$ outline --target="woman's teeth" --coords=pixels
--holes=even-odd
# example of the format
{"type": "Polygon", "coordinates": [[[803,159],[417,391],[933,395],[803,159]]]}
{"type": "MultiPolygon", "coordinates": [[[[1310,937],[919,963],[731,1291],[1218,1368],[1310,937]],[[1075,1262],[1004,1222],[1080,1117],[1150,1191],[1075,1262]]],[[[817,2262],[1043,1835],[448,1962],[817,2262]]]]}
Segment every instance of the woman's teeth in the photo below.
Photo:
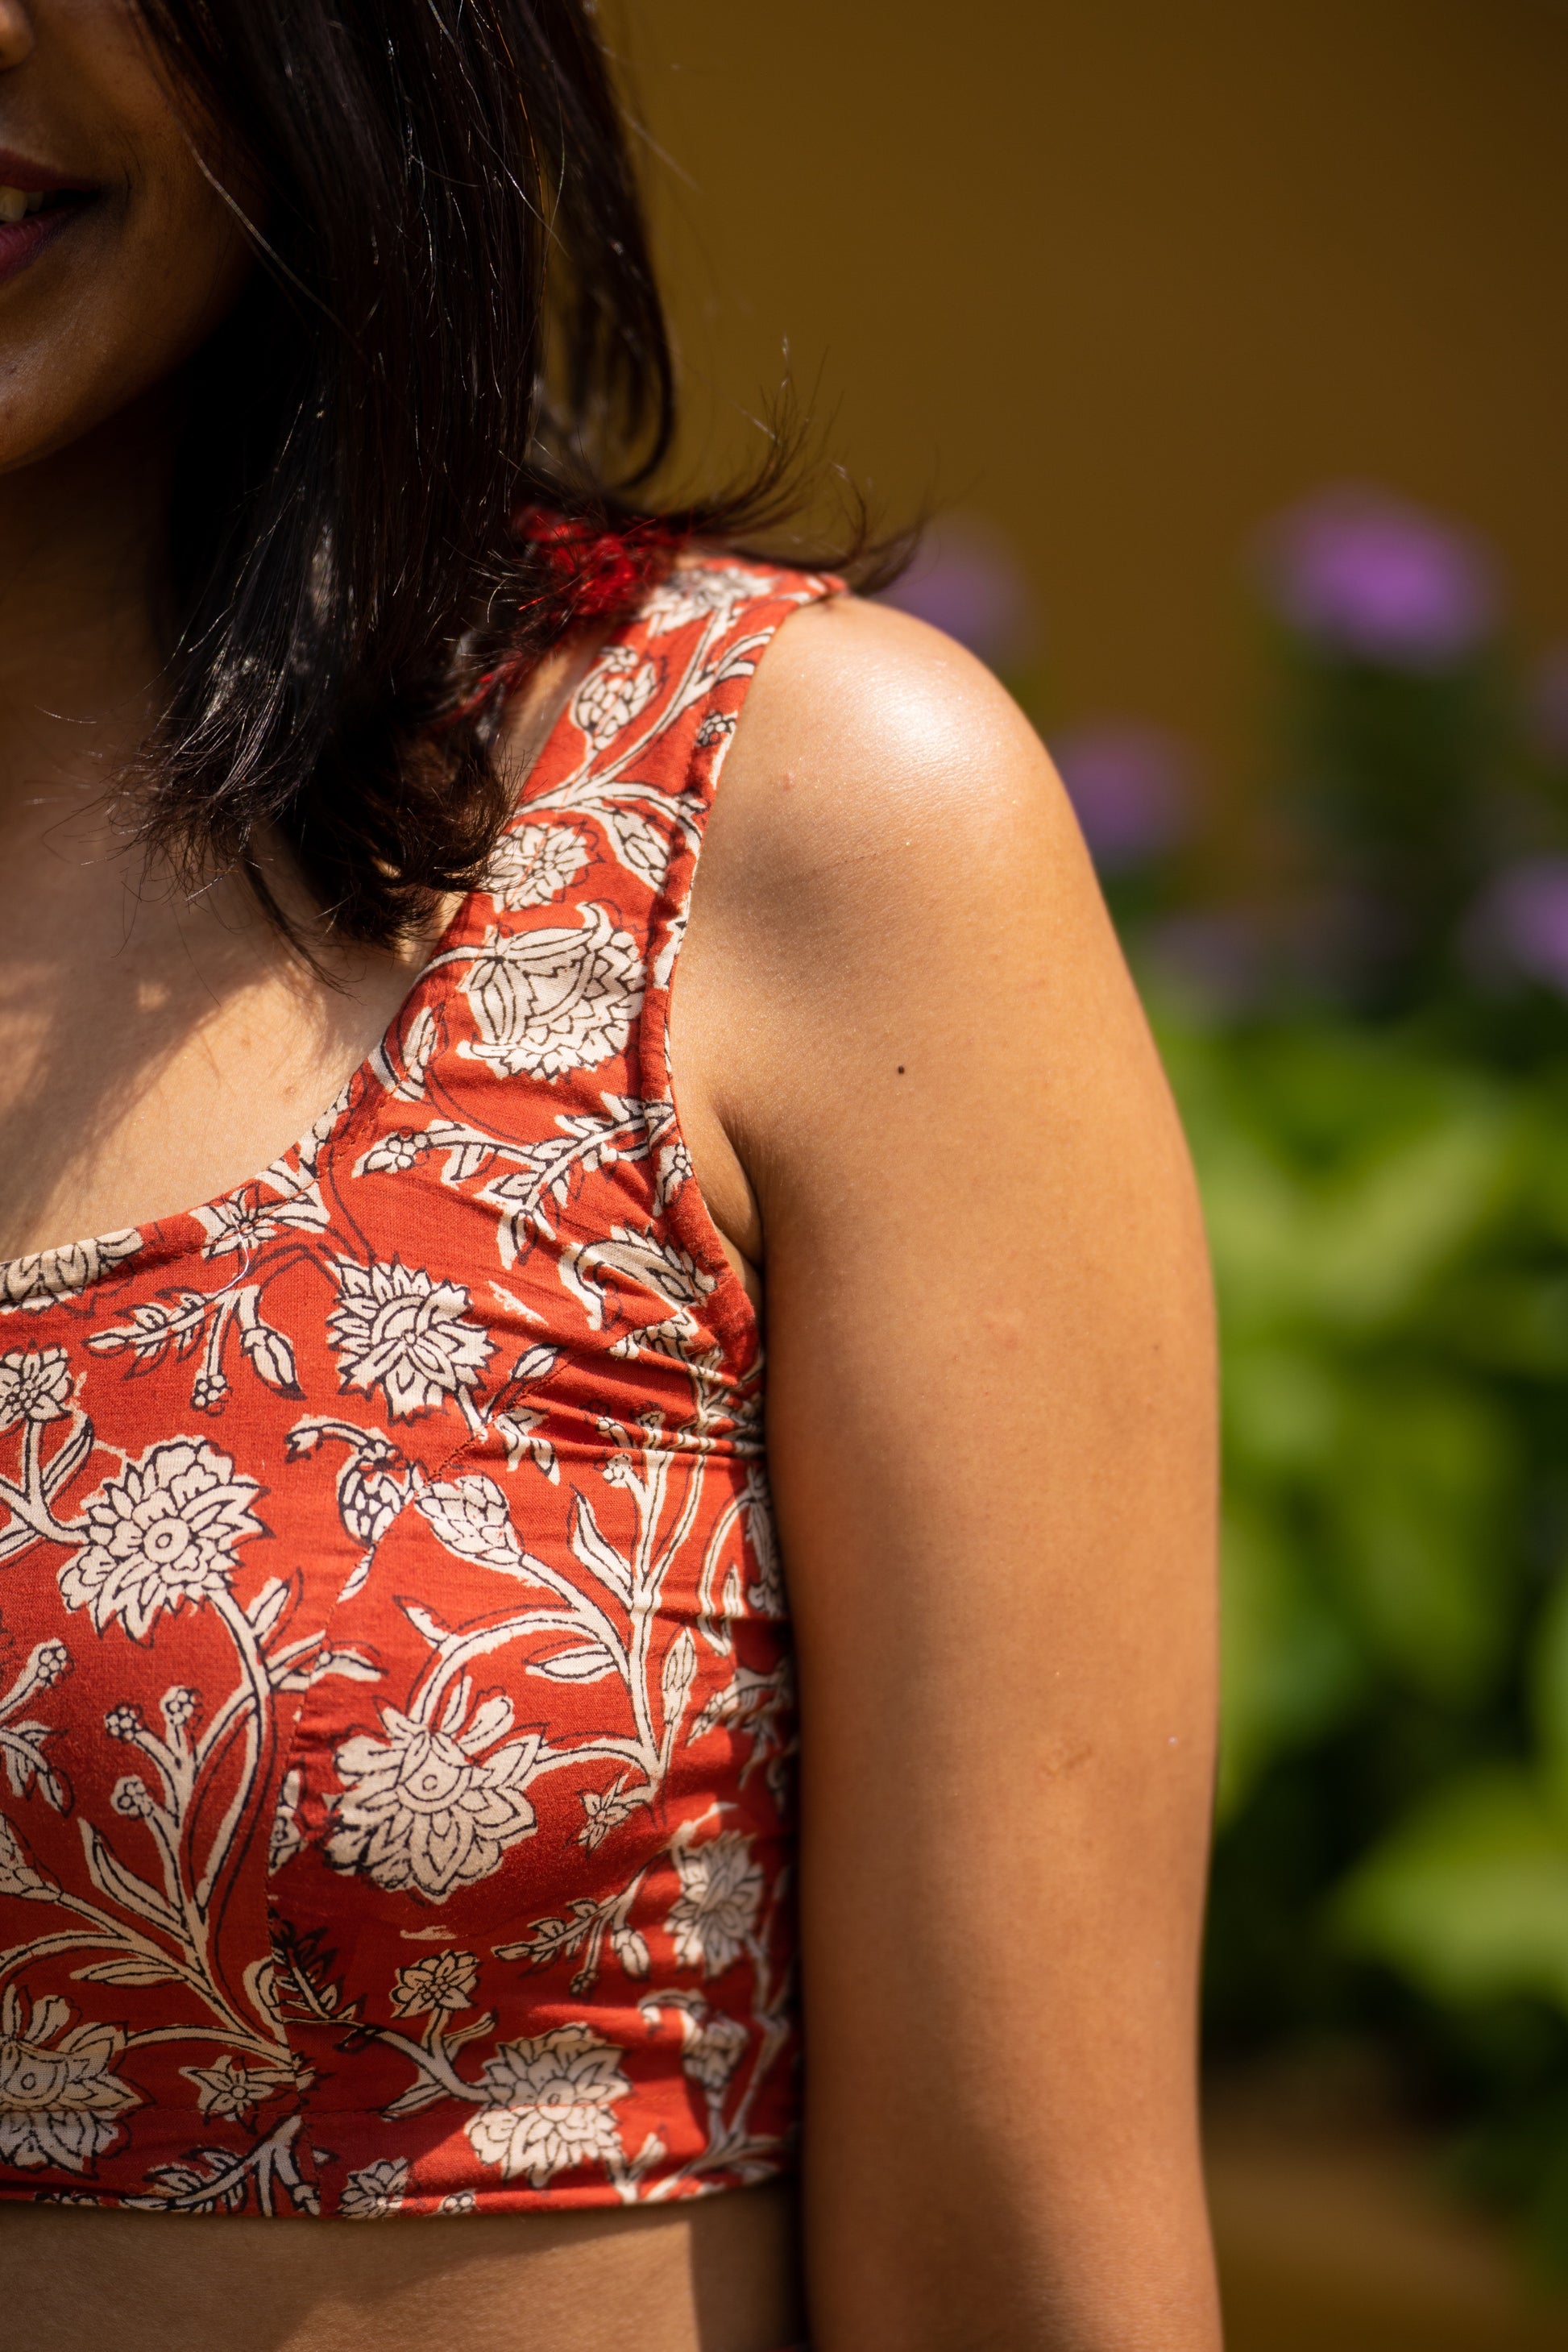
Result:
{"type": "Polygon", "coordinates": [[[40,191],[24,191],[14,187],[0,185],[0,224],[12,225],[42,209],[46,195],[40,191]]]}

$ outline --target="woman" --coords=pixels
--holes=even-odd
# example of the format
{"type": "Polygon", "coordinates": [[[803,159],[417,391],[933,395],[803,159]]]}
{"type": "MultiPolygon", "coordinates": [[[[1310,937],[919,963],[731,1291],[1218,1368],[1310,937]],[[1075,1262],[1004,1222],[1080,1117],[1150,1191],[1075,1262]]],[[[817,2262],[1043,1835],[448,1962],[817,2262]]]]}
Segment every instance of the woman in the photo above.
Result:
{"type": "Polygon", "coordinates": [[[727,554],[769,495],[662,519],[632,498],[669,439],[668,362],[619,131],[583,0],[0,1],[0,803],[5,919],[0,929],[0,2256],[10,2346],[765,2352],[809,2334],[818,2352],[1198,2352],[1218,2341],[1195,2149],[1191,2035],[1210,1746],[1210,1368],[1203,1251],[1174,1119],[1069,817],[1036,739],[985,673],[941,636],[810,573],[727,554]]]}

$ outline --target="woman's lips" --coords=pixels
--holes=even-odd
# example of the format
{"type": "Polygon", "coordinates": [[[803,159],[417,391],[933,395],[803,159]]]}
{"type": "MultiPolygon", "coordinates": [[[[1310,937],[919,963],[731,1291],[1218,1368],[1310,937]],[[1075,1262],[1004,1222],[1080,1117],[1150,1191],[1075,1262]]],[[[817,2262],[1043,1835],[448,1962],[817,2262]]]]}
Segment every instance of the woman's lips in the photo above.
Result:
{"type": "Polygon", "coordinates": [[[68,173],[39,163],[0,143],[0,189],[18,190],[26,194],[74,194],[79,195],[92,193],[93,183],[74,178],[68,173]]]}
{"type": "Polygon", "coordinates": [[[87,209],[97,191],[94,186],[0,143],[0,285],[27,266],[87,209]]]}
{"type": "Polygon", "coordinates": [[[17,184],[0,181],[0,286],[27,266],[86,210],[90,200],[88,191],[67,188],[54,202],[46,201],[46,192],[22,189],[17,184]]]}

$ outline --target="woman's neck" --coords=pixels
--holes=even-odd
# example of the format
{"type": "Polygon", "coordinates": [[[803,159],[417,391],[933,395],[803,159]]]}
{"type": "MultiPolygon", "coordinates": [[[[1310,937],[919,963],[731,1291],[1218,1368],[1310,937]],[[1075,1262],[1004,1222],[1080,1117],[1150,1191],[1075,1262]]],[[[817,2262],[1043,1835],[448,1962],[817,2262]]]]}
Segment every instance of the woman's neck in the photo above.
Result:
{"type": "Polygon", "coordinates": [[[143,401],[58,452],[0,477],[0,847],[13,848],[103,801],[142,740],[154,716],[161,663],[157,609],[165,574],[173,429],[167,394],[143,401]]]}

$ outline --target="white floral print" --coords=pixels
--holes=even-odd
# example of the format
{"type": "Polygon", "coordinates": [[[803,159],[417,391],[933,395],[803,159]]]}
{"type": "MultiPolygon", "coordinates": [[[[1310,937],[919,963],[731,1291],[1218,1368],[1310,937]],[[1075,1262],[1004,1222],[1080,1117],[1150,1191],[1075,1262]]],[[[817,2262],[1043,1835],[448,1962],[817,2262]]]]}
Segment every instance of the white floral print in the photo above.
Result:
{"type": "Polygon", "coordinates": [[[682,2069],[709,2094],[717,2096],[723,2093],[750,2042],[750,2037],[739,2020],[722,2013],[701,2022],[690,2019],[682,2055],[682,2069]]]}
{"type": "Polygon", "coordinates": [[[258,1185],[247,1185],[225,1199],[199,1208],[196,1213],[208,1236],[203,1255],[211,1259],[236,1253],[248,1253],[285,1230],[326,1231],[330,1219],[318,1187],[311,1185],[300,1190],[294,1196],[263,1202],[258,1185]]]}
{"type": "Polygon", "coordinates": [[[4,1815],[0,1815],[0,1895],[22,1898],[49,1897],[54,1892],[53,1885],[39,1873],[29,1858],[16,1831],[4,1815]]]}
{"type": "Polygon", "coordinates": [[[622,2153],[611,2107],[631,2091],[614,2048],[582,2023],[569,2023],[531,2039],[503,2044],[480,2071],[489,2103],[464,2126],[477,2154],[508,2178],[522,2175],[535,2188],[544,2188],[556,2174],[587,2163],[616,2164],[622,2153]]]}
{"type": "Polygon", "coordinates": [[[338,1869],[363,1871],[385,1889],[415,1892],[435,1903],[495,1870],[504,1851],[534,1830],[536,1814],[524,1789],[540,1744],[537,1733],[501,1748],[482,1762],[474,1753],[496,1737],[495,1713],[482,1708],[465,1735],[456,1738],[387,1706],[382,1709],[383,1740],[359,1734],[338,1749],[334,1763],[344,1788],[335,1804],[327,1855],[338,1869]]]}
{"type": "Polygon", "coordinates": [[[713,615],[726,615],[735,605],[758,593],[757,573],[738,568],[679,568],[651,594],[644,608],[649,635],[667,634],[713,615]]]}
{"type": "Polygon", "coordinates": [[[393,1982],[392,2007],[399,2015],[446,2014],[458,2012],[471,2004],[477,1980],[479,1963],[475,1954],[455,1950],[437,1953],[400,1970],[393,1982]]]}
{"type": "Polygon", "coordinates": [[[395,1257],[390,1263],[335,1261],[339,1299],[327,1318],[327,1334],[338,1356],[343,1390],[383,1391],[392,1417],[410,1419],[474,1388],[491,1352],[485,1331],[468,1318],[469,1294],[462,1285],[436,1280],[424,1269],[405,1266],[395,1257]]]}
{"type": "Polygon", "coordinates": [[[24,2016],[22,1997],[9,1986],[0,2000],[0,2160],[26,2169],[56,2166],[79,2174],[116,2137],[117,2117],[139,2103],[138,2094],[114,2074],[111,2063],[124,2045],[123,2032],[106,2023],[87,2023],[68,2029],[68,2005],[58,1997],[40,2000],[24,2016]]]}
{"type": "Polygon", "coordinates": [[[664,1211],[693,1173],[689,1151],[683,1139],[664,1146],[659,1151],[657,1162],[659,1208],[664,1211]]]}
{"type": "Polygon", "coordinates": [[[250,2068],[230,2055],[210,2067],[186,2066],[181,2071],[198,2091],[198,2110],[203,2116],[222,2118],[249,2118],[258,2105],[280,2092],[300,2086],[302,2071],[293,2066],[250,2068]]]}
{"type": "Polygon", "coordinates": [[[12,1350],[0,1357],[0,1432],[24,1422],[38,1424],[66,1416],[74,1390],[68,1359],[64,1349],[54,1346],[40,1352],[12,1350]]]}
{"type": "Polygon", "coordinates": [[[579,926],[501,934],[473,957],[462,987],[474,1016],[478,1034],[461,1049],[503,1076],[552,1078],[577,1068],[596,1066],[625,1045],[643,999],[644,968],[637,940],[615,926],[603,907],[582,907],[579,926]]]}
{"type": "Polygon", "coordinates": [[[516,911],[548,903],[567,889],[588,862],[588,849],[581,835],[569,826],[525,824],[505,834],[497,844],[486,872],[485,888],[499,907],[516,911]]]}
{"type": "MultiPolygon", "coordinates": [[[[91,1333],[86,1342],[94,1354],[130,1353],[140,1366],[152,1369],[172,1353],[182,1356],[201,1348],[191,1393],[192,1407],[207,1414],[221,1414],[231,1388],[223,1360],[230,1336],[237,1336],[239,1349],[256,1374],[268,1386],[290,1395],[300,1395],[294,1349],[282,1333],[266,1322],[259,1308],[260,1285],[229,1285],[215,1296],[186,1288],[137,1302],[126,1323],[104,1325],[91,1333]]],[[[198,1220],[210,1223],[213,1212],[198,1212],[198,1220]]]]}
{"type": "Polygon", "coordinates": [[[642,658],[631,646],[612,644],[599,658],[573,698],[571,719],[595,751],[602,751],[647,706],[659,688],[658,665],[642,658]]]}
{"type": "Polygon", "coordinates": [[[637,1325],[636,1341],[681,1349],[698,1335],[695,1310],[715,1287],[715,1277],[699,1267],[689,1255],[671,1241],[617,1223],[608,1240],[567,1247],[561,1258],[561,1281],[583,1304],[595,1328],[605,1328],[612,1320],[605,1276],[609,1275],[655,1295],[666,1311],[648,1318],[628,1316],[637,1325]]]}
{"type": "Polygon", "coordinates": [[[305,1842],[299,1811],[303,1790],[302,1775],[296,1766],[286,1774],[280,1787],[269,1834],[268,1867],[269,1875],[276,1873],[303,1849],[305,1842]]]}
{"type": "Polygon", "coordinates": [[[761,1463],[752,1465],[741,1507],[755,1567],[755,1578],[747,1585],[746,1599],[749,1607],[759,1615],[783,1620],[789,1614],[774,1517],[765,1469],[761,1463]]]}
{"type": "Polygon", "coordinates": [[[738,1832],[724,1832],[700,1844],[678,1843],[671,1851],[683,1891],[666,1920],[680,1965],[712,1978],[723,1972],[742,1956],[753,1931],[764,1889],[762,1871],[753,1858],[750,1841],[738,1832]]]}
{"type": "Polygon", "coordinates": [[[504,1573],[514,1573],[521,1553],[507,1496],[491,1479],[472,1475],[431,1486],[419,1497],[417,1507],[446,1547],[458,1556],[499,1568],[504,1573]]]}
{"type": "Polygon", "coordinates": [[[385,2218],[396,2213],[402,2204],[407,2185],[409,2167],[405,2159],[384,2159],[348,2174],[337,2210],[342,2218],[367,2220],[385,2218]]]}
{"type": "Polygon", "coordinates": [[[233,1460],[200,1441],[184,1438],[152,1446],[138,1463],[128,1463],[121,1478],[108,1480],[88,1502],[84,1516],[88,1541],[59,1572],[60,1590],[69,1607],[88,1609],[94,1629],[100,1633],[116,1618],[137,1641],[147,1641],[159,1613],[197,1604],[226,1591],[236,1567],[236,1545],[267,1531],[248,1506],[259,1490],[254,1479],[237,1474],[233,1460]]]}
{"type": "Polygon", "coordinates": [[[142,1248],[142,1236],[139,1230],[124,1229],[110,1235],[0,1262],[0,1311],[19,1307],[41,1312],[58,1302],[74,1297],[142,1248]]]}

